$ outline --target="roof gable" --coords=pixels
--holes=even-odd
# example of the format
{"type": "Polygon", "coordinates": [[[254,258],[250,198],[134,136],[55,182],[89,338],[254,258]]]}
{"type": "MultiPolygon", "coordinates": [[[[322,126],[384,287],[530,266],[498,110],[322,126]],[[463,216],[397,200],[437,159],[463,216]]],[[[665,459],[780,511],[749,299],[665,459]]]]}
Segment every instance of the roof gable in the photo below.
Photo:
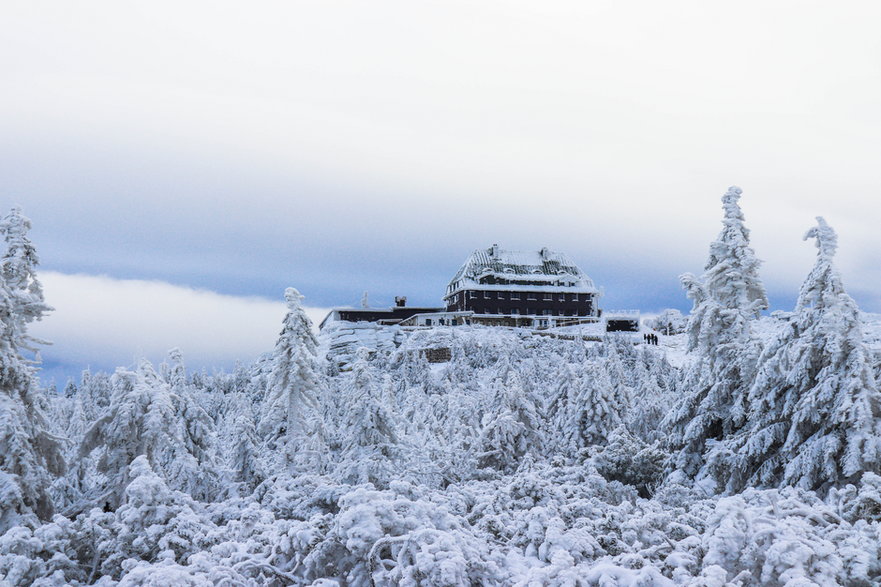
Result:
{"type": "Polygon", "coordinates": [[[481,284],[481,280],[491,276],[496,280],[508,281],[512,286],[544,284],[548,286],[572,288],[584,291],[597,291],[591,279],[578,268],[565,254],[544,249],[537,251],[514,251],[502,249],[495,245],[486,249],[475,249],[450,282],[447,292],[481,284]]]}

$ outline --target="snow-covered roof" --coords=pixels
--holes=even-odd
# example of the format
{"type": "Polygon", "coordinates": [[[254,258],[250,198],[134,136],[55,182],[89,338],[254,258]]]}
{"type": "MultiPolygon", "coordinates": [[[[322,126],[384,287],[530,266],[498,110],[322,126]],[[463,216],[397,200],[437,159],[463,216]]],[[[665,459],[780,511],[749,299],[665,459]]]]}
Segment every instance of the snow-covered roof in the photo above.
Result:
{"type": "Polygon", "coordinates": [[[518,286],[544,286],[588,293],[598,293],[593,281],[585,274],[566,255],[543,248],[537,251],[515,251],[500,249],[497,244],[485,249],[479,249],[474,251],[451,280],[447,290],[448,294],[462,289],[477,286],[482,288],[493,283],[510,284],[514,289],[518,286]]]}

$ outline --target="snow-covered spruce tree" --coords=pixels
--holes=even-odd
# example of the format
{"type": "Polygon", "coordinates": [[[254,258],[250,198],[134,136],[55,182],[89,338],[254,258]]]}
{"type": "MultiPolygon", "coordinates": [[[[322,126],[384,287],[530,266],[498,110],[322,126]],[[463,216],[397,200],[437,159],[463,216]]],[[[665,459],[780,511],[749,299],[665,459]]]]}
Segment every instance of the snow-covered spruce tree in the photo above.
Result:
{"type": "Polygon", "coordinates": [[[661,441],[665,435],[660,425],[669,407],[671,398],[668,394],[671,378],[669,374],[670,365],[662,355],[654,352],[648,348],[643,348],[642,361],[639,361],[634,371],[637,377],[631,400],[630,409],[626,417],[627,429],[638,438],[646,442],[661,441]]]}
{"type": "Polygon", "coordinates": [[[548,425],[552,433],[548,436],[549,447],[558,452],[568,453],[571,449],[568,438],[562,432],[568,429],[569,421],[569,406],[573,404],[578,393],[581,380],[580,374],[583,369],[583,364],[575,366],[568,362],[563,362],[557,369],[552,379],[552,383],[549,387],[549,391],[546,395],[546,402],[544,410],[548,425]]]}
{"type": "MultiPolygon", "coordinates": [[[[431,415],[441,429],[433,443],[440,444],[440,454],[446,453],[446,457],[440,457],[437,463],[444,475],[444,483],[470,478],[476,468],[475,447],[479,439],[481,417],[480,410],[480,398],[462,383],[457,383],[450,388],[446,394],[436,397],[435,411],[431,415]]],[[[423,446],[426,441],[422,441],[416,446],[423,446]]]]}
{"type": "Polygon", "coordinates": [[[15,207],[0,223],[0,231],[6,247],[0,266],[0,533],[18,521],[21,515],[34,514],[45,520],[52,515],[53,508],[48,491],[52,475],[63,473],[64,465],[60,440],[51,434],[38,397],[34,373],[34,362],[25,358],[24,352],[36,352],[36,345],[41,342],[28,334],[28,325],[52,309],[45,303],[41,285],[36,276],[35,269],[39,262],[34,248],[27,236],[31,222],[15,207]]]}
{"type": "Polygon", "coordinates": [[[530,389],[525,386],[518,372],[512,368],[507,356],[503,356],[496,365],[497,375],[487,390],[486,407],[483,412],[481,431],[478,443],[478,463],[480,467],[496,469],[505,473],[510,473],[517,469],[521,460],[528,454],[541,454],[545,442],[540,400],[530,389]]]}
{"type": "Polygon", "coordinates": [[[110,404],[110,400],[113,394],[110,374],[103,372],[92,374],[90,370],[84,370],[81,376],[81,382],[78,388],[78,397],[82,398],[84,413],[85,418],[87,422],[94,422],[104,411],[110,404]]]}
{"type": "Polygon", "coordinates": [[[392,477],[395,462],[401,459],[398,432],[394,415],[389,409],[392,394],[390,386],[377,381],[369,362],[369,349],[362,347],[356,351],[356,359],[350,375],[340,390],[342,417],[338,430],[342,451],[338,473],[339,478],[345,483],[372,483],[380,487],[385,486],[392,477]]]}
{"type": "Polygon", "coordinates": [[[819,216],[818,225],[807,232],[804,239],[815,238],[818,249],[816,263],[801,288],[795,311],[787,328],[763,352],[756,380],[749,393],[750,408],[748,429],[729,445],[736,454],[731,467],[731,489],[735,491],[747,483],[768,486],[793,485],[814,489],[856,482],[865,471],[881,471],[881,396],[872,369],[869,352],[864,344],[858,307],[844,289],[840,276],[833,263],[838,240],[834,230],[819,216]]]}
{"type": "Polygon", "coordinates": [[[257,433],[251,406],[243,394],[230,415],[231,426],[227,456],[227,461],[232,473],[234,481],[240,484],[240,488],[243,493],[249,493],[267,477],[261,458],[259,447],[260,441],[257,433]]]}
{"type": "Polygon", "coordinates": [[[171,396],[177,420],[180,424],[181,439],[187,452],[195,458],[202,472],[202,481],[199,488],[190,488],[190,495],[196,499],[207,500],[219,493],[221,484],[218,473],[219,467],[214,443],[216,438],[213,420],[196,400],[196,389],[187,380],[187,374],[181,351],[177,347],[169,350],[167,366],[168,372],[166,379],[171,388],[171,396]]]}
{"type": "Polygon", "coordinates": [[[301,467],[315,466],[320,460],[317,443],[323,433],[320,417],[318,399],[322,394],[321,368],[317,359],[317,340],[312,331],[312,324],[302,305],[303,296],[294,288],[289,288],[284,292],[288,310],[283,322],[283,327],[273,353],[271,371],[263,401],[258,430],[264,441],[271,464],[270,470],[291,473],[301,467]]]}
{"type": "Polygon", "coordinates": [[[693,353],[693,361],[685,374],[682,398],[666,417],[664,428],[670,431],[671,448],[677,451],[676,466],[689,475],[697,475],[703,464],[703,456],[708,442],[722,439],[734,433],[744,425],[746,414],[746,393],[754,377],[755,365],[760,349],[751,332],[751,323],[768,304],[764,288],[758,274],[760,263],[749,244],[749,231],[744,225],[744,217],[738,204],[741,188],[731,187],[722,198],[724,213],[722,231],[710,247],[709,258],[701,280],[690,274],[684,274],[680,280],[694,304],[687,328],[689,352],[693,353]]]}
{"type": "Polygon", "coordinates": [[[128,476],[129,466],[137,456],[145,455],[154,470],[163,477],[170,486],[196,496],[208,496],[212,489],[206,486],[206,476],[197,459],[188,449],[183,437],[185,425],[174,408],[177,401],[166,382],[158,375],[152,365],[144,358],[135,373],[120,368],[113,378],[114,391],[109,408],[87,431],[80,447],[80,456],[86,456],[98,449],[97,470],[106,476],[106,483],[97,489],[94,497],[103,505],[114,507],[118,505],[129,480],[128,476]]]}
{"type": "Polygon", "coordinates": [[[558,433],[564,441],[570,453],[575,454],[580,449],[591,446],[605,444],[614,430],[623,424],[629,400],[620,393],[624,386],[615,386],[611,380],[606,367],[595,360],[587,364],[582,375],[573,387],[563,415],[561,428],[558,433]]]}

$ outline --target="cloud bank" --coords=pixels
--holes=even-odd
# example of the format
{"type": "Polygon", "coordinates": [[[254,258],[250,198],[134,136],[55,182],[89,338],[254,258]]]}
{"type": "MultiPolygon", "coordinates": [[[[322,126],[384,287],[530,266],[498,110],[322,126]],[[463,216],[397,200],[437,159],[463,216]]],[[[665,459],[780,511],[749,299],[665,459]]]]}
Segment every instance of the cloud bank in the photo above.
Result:
{"type": "MultiPolygon", "coordinates": [[[[190,369],[231,369],[236,360],[249,361],[272,349],[285,313],[285,303],[256,297],[238,297],[156,281],[125,279],[47,271],[40,274],[46,299],[56,310],[32,327],[31,333],[54,343],[41,351],[45,366],[44,377],[77,376],[82,368],[107,369],[131,364],[138,358],[144,356],[154,361],[161,361],[169,349],[179,347],[190,369]]],[[[316,325],[327,313],[323,308],[307,307],[307,313],[316,325]]]]}
{"type": "Polygon", "coordinates": [[[688,308],[676,275],[701,270],[721,219],[720,195],[733,183],[745,188],[743,205],[773,306],[788,310],[813,261],[813,248],[800,239],[819,213],[842,235],[838,259],[848,287],[867,308],[879,311],[881,186],[877,157],[881,123],[881,3],[772,3],[749,0],[735,4],[696,0],[612,2],[498,0],[281,2],[251,3],[94,0],[88,3],[8,2],[0,22],[0,63],[9,92],[0,93],[0,186],[34,221],[33,235],[45,267],[62,272],[166,281],[238,296],[276,297],[293,282],[317,305],[356,304],[363,289],[389,305],[397,294],[417,303],[438,303],[445,284],[472,249],[497,242],[507,248],[564,250],[607,292],[606,307],[688,308]]]}

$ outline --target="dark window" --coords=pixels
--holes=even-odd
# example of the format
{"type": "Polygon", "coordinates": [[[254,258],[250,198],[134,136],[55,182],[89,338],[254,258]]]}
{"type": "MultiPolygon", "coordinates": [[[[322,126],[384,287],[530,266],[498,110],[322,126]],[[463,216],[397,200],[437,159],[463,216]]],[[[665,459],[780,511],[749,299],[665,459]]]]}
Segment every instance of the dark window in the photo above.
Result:
{"type": "Polygon", "coordinates": [[[483,294],[483,298],[486,299],[490,299],[491,297],[491,296],[490,292],[484,291],[483,294]]]}
{"type": "Polygon", "coordinates": [[[430,319],[426,319],[425,321],[425,325],[427,326],[431,326],[432,324],[432,320],[430,319]]]}
{"type": "Polygon", "coordinates": [[[498,292],[497,294],[497,298],[501,300],[504,299],[505,299],[504,294],[503,292],[498,292]]]}
{"type": "Polygon", "coordinates": [[[519,292],[512,292],[510,295],[510,299],[513,300],[518,300],[520,299],[520,295],[519,292]]]}
{"type": "Polygon", "coordinates": [[[547,301],[551,301],[552,299],[552,294],[550,293],[546,293],[543,295],[543,299],[547,301]]]}
{"type": "Polygon", "coordinates": [[[532,293],[528,293],[526,299],[529,300],[536,300],[536,294],[532,293]]]}

